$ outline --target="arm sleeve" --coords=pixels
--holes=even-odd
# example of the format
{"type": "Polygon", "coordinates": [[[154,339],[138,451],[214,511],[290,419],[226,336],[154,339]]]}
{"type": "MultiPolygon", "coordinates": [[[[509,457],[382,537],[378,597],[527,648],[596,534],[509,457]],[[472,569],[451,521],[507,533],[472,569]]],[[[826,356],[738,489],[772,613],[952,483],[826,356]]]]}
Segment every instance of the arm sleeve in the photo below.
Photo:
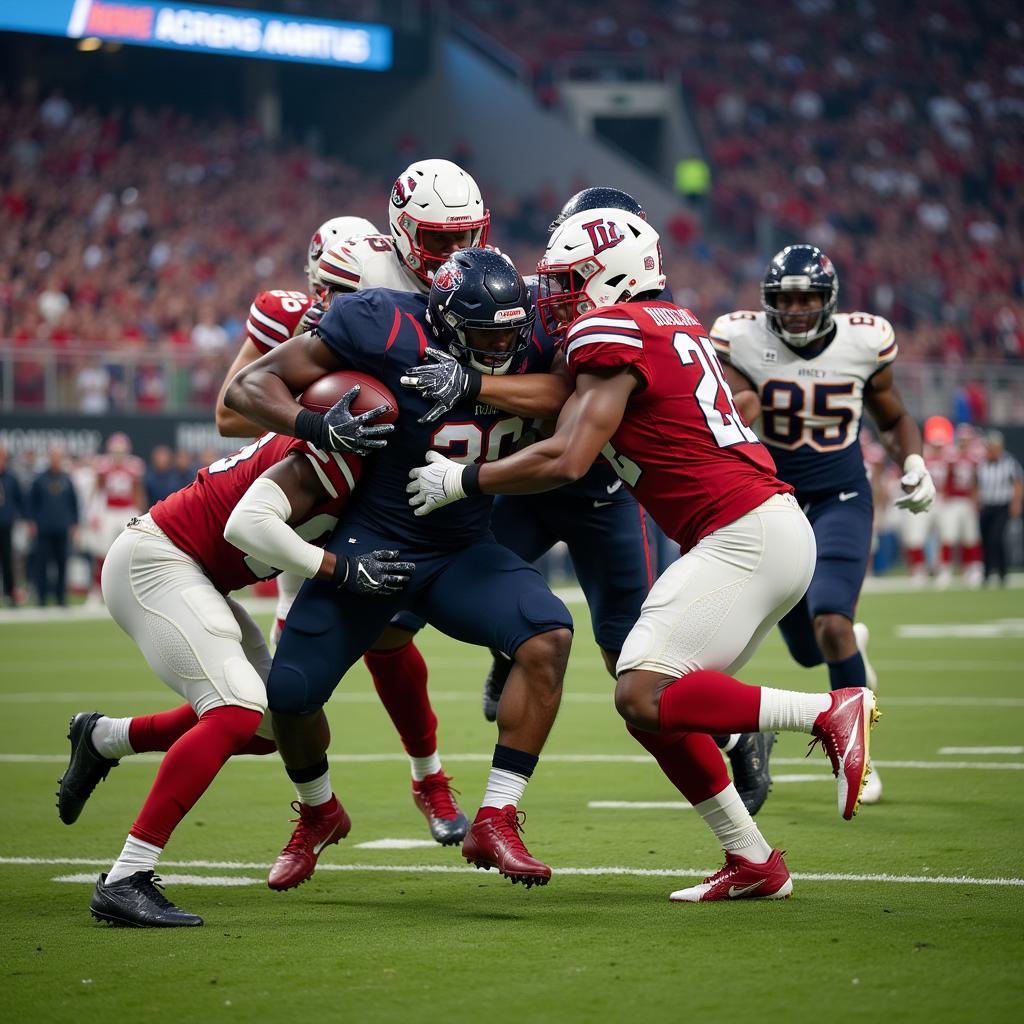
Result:
{"type": "Polygon", "coordinates": [[[229,543],[274,568],[310,579],[317,573],[323,561],[323,549],[304,541],[287,523],[292,511],[290,503],[283,490],[272,481],[262,477],[255,480],[238,503],[225,524],[224,537],[229,543]]]}

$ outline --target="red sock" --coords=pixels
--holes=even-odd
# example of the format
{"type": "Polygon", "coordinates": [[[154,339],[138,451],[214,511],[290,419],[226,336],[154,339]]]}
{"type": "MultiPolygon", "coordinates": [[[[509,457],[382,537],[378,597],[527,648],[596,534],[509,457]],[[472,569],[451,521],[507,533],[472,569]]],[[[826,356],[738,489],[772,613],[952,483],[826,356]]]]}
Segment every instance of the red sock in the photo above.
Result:
{"type": "Polygon", "coordinates": [[[908,568],[912,571],[924,566],[925,558],[924,550],[919,548],[907,548],[905,553],[908,568]]]}
{"type": "Polygon", "coordinates": [[[627,725],[628,731],[642,746],[652,754],[666,776],[693,806],[698,804],[722,791],[731,782],[723,757],[712,736],[706,734],[670,732],[652,733],[627,725]]]}
{"type": "Polygon", "coordinates": [[[949,544],[942,544],[940,551],[940,560],[943,568],[948,568],[952,566],[953,552],[953,547],[949,544]]]}
{"type": "Polygon", "coordinates": [[[194,726],[171,746],[161,764],[154,782],[131,832],[137,838],[161,848],[165,847],[173,830],[204,793],[229,757],[236,753],[251,740],[262,719],[260,712],[235,706],[220,706],[207,711],[194,726]]]}
{"type": "Polygon", "coordinates": [[[724,673],[712,670],[698,670],[676,680],[662,692],[659,707],[660,730],[664,732],[696,732],[712,734],[725,734],[757,731],[760,702],[760,688],[744,684],[724,673]]]}
{"type": "Polygon", "coordinates": [[[962,563],[964,568],[982,561],[982,546],[980,544],[962,547],[962,563]]]}
{"type": "Polygon", "coordinates": [[[129,728],[129,742],[136,753],[159,751],[168,751],[174,742],[197,724],[198,717],[191,705],[187,704],[174,709],[152,715],[135,717],[131,720],[129,728]]]}
{"type": "Polygon", "coordinates": [[[427,688],[427,668],[421,654],[411,640],[401,647],[386,651],[368,651],[363,659],[372,677],[377,692],[399,735],[408,754],[413,757],[427,757],[437,751],[437,720],[430,704],[427,688]]]}

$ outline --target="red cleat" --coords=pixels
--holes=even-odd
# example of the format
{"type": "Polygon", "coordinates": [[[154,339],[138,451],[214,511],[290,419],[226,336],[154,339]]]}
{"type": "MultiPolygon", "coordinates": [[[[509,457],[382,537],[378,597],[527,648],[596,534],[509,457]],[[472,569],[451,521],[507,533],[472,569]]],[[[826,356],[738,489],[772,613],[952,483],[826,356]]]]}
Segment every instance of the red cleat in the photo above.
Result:
{"type": "Polygon", "coordinates": [[[271,889],[282,891],[298,886],[312,876],[320,854],[326,846],[337,843],[348,835],[351,825],[350,817],[335,796],[329,803],[313,807],[294,801],[291,806],[299,815],[296,829],[272,867],[268,879],[268,884],[271,889]]]}
{"type": "Polygon", "coordinates": [[[427,776],[421,781],[413,780],[412,785],[413,800],[428,822],[432,836],[436,842],[444,846],[454,845],[463,841],[469,828],[468,819],[459,808],[455,801],[450,783],[451,779],[441,771],[427,776]]]}
{"type": "Polygon", "coordinates": [[[876,706],[874,695],[868,688],[835,689],[831,694],[831,707],[817,717],[813,725],[811,750],[819,741],[832,764],[833,772],[838,780],[838,807],[843,818],[849,820],[856,814],[865,781],[870,771],[869,741],[871,728],[881,715],[876,706]]]}
{"type": "Polygon", "coordinates": [[[534,885],[547,885],[552,873],[550,867],[531,856],[520,836],[525,813],[510,804],[498,810],[491,808],[482,808],[480,812],[491,811],[484,817],[478,815],[467,835],[461,851],[468,862],[479,868],[489,869],[495,866],[503,876],[515,883],[521,882],[528,888],[534,885]]]}
{"type": "Polygon", "coordinates": [[[789,897],[793,888],[791,878],[783,858],[783,851],[773,850],[768,861],[762,864],[755,863],[733,852],[726,852],[726,861],[724,867],[716,873],[706,878],[703,883],[671,893],[669,899],[674,902],[699,902],[746,899],[784,899],[789,897]]]}

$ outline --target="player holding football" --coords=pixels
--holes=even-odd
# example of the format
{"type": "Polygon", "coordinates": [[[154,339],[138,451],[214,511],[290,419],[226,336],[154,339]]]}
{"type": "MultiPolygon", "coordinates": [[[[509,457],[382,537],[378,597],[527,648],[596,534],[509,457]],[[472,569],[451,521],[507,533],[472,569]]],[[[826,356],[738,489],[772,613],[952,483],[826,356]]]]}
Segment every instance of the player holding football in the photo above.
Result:
{"type": "Polygon", "coordinates": [[[814,535],[789,486],[776,478],[771,457],[739,416],[710,342],[693,313],[657,299],[664,287],[658,234],[646,222],[626,212],[610,210],[572,216],[553,234],[539,269],[542,314],[565,330],[566,352],[576,391],[563,408],[554,436],[491,464],[464,466],[434,451],[410,475],[411,502],[422,516],[466,497],[492,493],[527,493],[555,488],[582,476],[602,450],[641,503],[686,553],[657,580],[619,657],[615,701],[630,730],[702,816],[726,850],[726,866],[703,883],[671,894],[679,901],[786,897],[793,884],[781,854],[766,843],[739,797],[710,734],[788,729],[810,733],[822,744],[838,778],[839,810],[844,818],[853,817],[869,765],[869,727],[876,714],[874,696],[867,688],[849,688],[821,696],[746,685],[728,675],[748,660],[772,626],[801,598],[814,570],[814,535]]]}
{"type": "MultiPolygon", "coordinates": [[[[322,419],[304,412],[291,396],[325,371],[344,366],[372,374],[394,389],[401,412],[393,438],[380,454],[327,548],[348,555],[376,548],[383,539],[418,567],[403,595],[378,602],[351,600],[320,584],[306,584],[290,612],[267,684],[278,744],[290,772],[305,771],[330,790],[325,741],[316,731],[317,714],[345,672],[373,641],[396,612],[409,611],[459,640],[505,651],[515,662],[498,711],[498,737],[483,803],[462,847],[466,858],[527,885],[547,883],[552,870],[530,854],[522,841],[518,806],[557,712],[571,637],[571,618],[538,571],[492,538],[489,529],[490,500],[481,498],[427,523],[413,516],[403,493],[408,474],[427,450],[444,451],[467,466],[501,457],[524,435],[524,417],[552,418],[569,393],[565,378],[548,372],[554,347],[537,344],[530,334],[535,314],[528,290],[509,260],[494,252],[473,247],[456,253],[435,274],[429,296],[379,288],[335,299],[314,333],[292,341],[244,370],[227,389],[226,402],[251,420],[330,445],[322,419]],[[439,419],[426,421],[434,402],[400,387],[400,378],[424,359],[429,340],[479,371],[479,393],[471,404],[439,419]]],[[[312,873],[319,850],[310,842],[304,857],[296,855],[294,839],[271,872],[272,885],[297,885],[312,873]]]]}
{"type": "MultiPolygon", "coordinates": [[[[233,753],[271,753],[275,744],[258,733],[267,705],[265,684],[271,661],[261,631],[229,592],[285,570],[320,581],[333,592],[375,597],[394,594],[406,583],[414,567],[385,549],[345,556],[327,552],[310,540],[325,540],[344,510],[363,463],[356,453],[369,451],[361,437],[367,414],[339,428],[334,437],[346,454],[327,453],[307,442],[271,433],[200,471],[195,481],[130,522],[113,544],[104,567],[103,594],[112,617],[136,641],[153,671],[189,704],[161,714],[130,719],[83,712],[71,720],[71,761],[60,782],[58,808],[64,823],[74,823],[96,785],[122,757],[150,750],[167,751],[149,794],[113,867],[98,879],[90,906],[96,919],[137,927],[198,926],[203,920],[176,907],[155,887],[157,862],[172,833],[233,753]]],[[[331,817],[332,829],[318,840],[333,844],[349,832],[349,818],[335,798],[319,812],[331,817]]],[[[298,784],[300,802],[310,795],[298,784]]]]}
{"type": "MultiPolygon", "coordinates": [[[[791,245],[777,254],[769,264],[761,286],[762,311],[738,311],[718,318],[710,332],[740,413],[749,425],[761,415],[761,437],[776,461],[779,478],[790,485],[814,529],[818,560],[807,594],[780,620],[780,630],[794,659],[807,668],[826,662],[832,690],[866,686],[874,679],[866,658],[868,631],[863,624],[854,625],[855,609],[870,557],[873,501],[858,435],[865,406],[871,415],[891,458],[903,468],[902,496],[895,504],[916,514],[928,511],[935,497],[935,487],[923,460],[920,429],[907,412],[895,384],[892,367],[898,351],[892,327],[884,318],[863,313],[837,313],[839,279],[829,258],[813,245],[791,245]]],[[[876,771],[866,785],[861,801],[875,804],[881,797],[881,779],[876,771]]]]}
{"type": "MultiPolygon", "coordinates": [[[[532,563],[559,541],[565,542],[589,607],[594,636],[612,678],[622,645],[638,616],[655,577],[647,515],[602,455],[581,479],[552,493],[497,497],[492,505],[491,527],[497,540],[532,563]]],[[[751,814],[755,814],[766,799],[771,785],[768,763],[774,732],[715,737],[717,743],[728,753],[738,791],[751,814]]],[[[429,415],[436,417],[458,405],[469,404],[475,392],[472,367],[445,354],[427,350],[434,364],[412,368],[402,382],[437,402],[429,415]]],[[[549,237],[569,217],[586,211],[611,208],[624,210],[646,219],[642,206],[630,194],[612,187],[591,187],[574,194],[564,205],[550,226],[549,237]]],[[[483,712],[488,721],[495,721],[499,699],[513,663],[500,652],[492,651],[493,661],[483,689],[483,712]]],[[[526,279],[536,298],[536,278],[526,279]]],[[[534,332],[543,331],[543,325],[535,325],[534,332]]],[[[667,288],[662,297],[671,299],[667,288]]]]}
{"type": "MultiPolygon", "coordinates": [[[[382,234],[371,224],[358,218],[337,218],[322,225],[310,241],[306,270],[311,296],[295,295],[274,307],[268,323],[268,306],[260,307],[260,300],[279,293],[264,293],[252,307],[247,328],[249,336],[224,381],[216,412],[219,429],[228,436],[253,436],[262,430],[223,403],[224,393],[234,374],[289,337],[307,332],[317,322],[335,295],[382,287],[426,294],[434,271],[458,248],[485,243],[491,218],[472,176],[449,160],[414,161],[397,179],[389,196],[388,217],[391,234],[382,234]]],[[[363,658],[378,694],[400,736],[409,759],[413,800],[426,819],[433,839],[444,846],[461,843],[470,824],[457,803],[438,751],[437,720],[429,699],[427,666],[413,639],[423,622],[405,613],[387,627],[363,658]]],[[[276,642],[301,581],[282,573],[272,640],[276,642]]]]}

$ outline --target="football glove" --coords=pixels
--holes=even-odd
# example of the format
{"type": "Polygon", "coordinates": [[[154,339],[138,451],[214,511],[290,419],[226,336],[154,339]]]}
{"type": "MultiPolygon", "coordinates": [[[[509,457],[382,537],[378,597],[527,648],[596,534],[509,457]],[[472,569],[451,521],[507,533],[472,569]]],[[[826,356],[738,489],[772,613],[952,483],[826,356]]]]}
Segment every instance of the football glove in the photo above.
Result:
{"type": "Polygon", "coordinates": [[[480,392],[482,377],[480,371],[463,364],[453,356],[440,350],[428,347],[424,354],[434,362],[409,368],[400,379],[401,385],[419,392],[427,399],[435,401],[435,405],[417,421],[421,424],[432,423],[462,401],[472,402],[480,392]]]}
{"type": "Polygon", "coordinates": [[[468,467],[453,461],[435,451],[428,451],[426,457],[428,465],[416,468],[410,471],[411,482],[407,485],[407,491],[410,495],[409,504],[414,507],[416,516],[426,515],[435,510],[467,496],[463,483],[463,476],[468,467]]]}
{"type": "Polygon", "coordinates": [[[295,336],[307,333],[313,330],[317,326],[327,310],[327,306],[323,300],[318,300],[310,305],[303,314],[298,323],[294,332],[295,336]]]}
{"type": "Polygon", "coordinates": [[[361,389],[357,383],[329,410],[323,414],[304,409],[298,415],[295,422],[294,431],[296,437],[309,441],[322,450],[366,456],[386,445],[385,436],[395,429],[393,424],[368,425],[377,417],[388,411],[390,407],[385,404],[353,417],[349,407],[361,389]]]}
{"type": "Polygon", "coordinates": [[[906,495],[895,502],[896,507],[906,509],[913,513],[920,513],[928,510],[934,502],[936,493],[934,484],[921,455],[915,453],[907,456],[903,466],[904,473],[900,482],[906,495]]]}
{"type": "Polygon", "coordinates": [[[399,593],[406,585],[415,569],[415,563],[399,561],[399,550],[377,550],[354,556],[337,556],[334,579],[340,589],[348,593],[360,595],[379,595],[390,596],[399,593]]]}

